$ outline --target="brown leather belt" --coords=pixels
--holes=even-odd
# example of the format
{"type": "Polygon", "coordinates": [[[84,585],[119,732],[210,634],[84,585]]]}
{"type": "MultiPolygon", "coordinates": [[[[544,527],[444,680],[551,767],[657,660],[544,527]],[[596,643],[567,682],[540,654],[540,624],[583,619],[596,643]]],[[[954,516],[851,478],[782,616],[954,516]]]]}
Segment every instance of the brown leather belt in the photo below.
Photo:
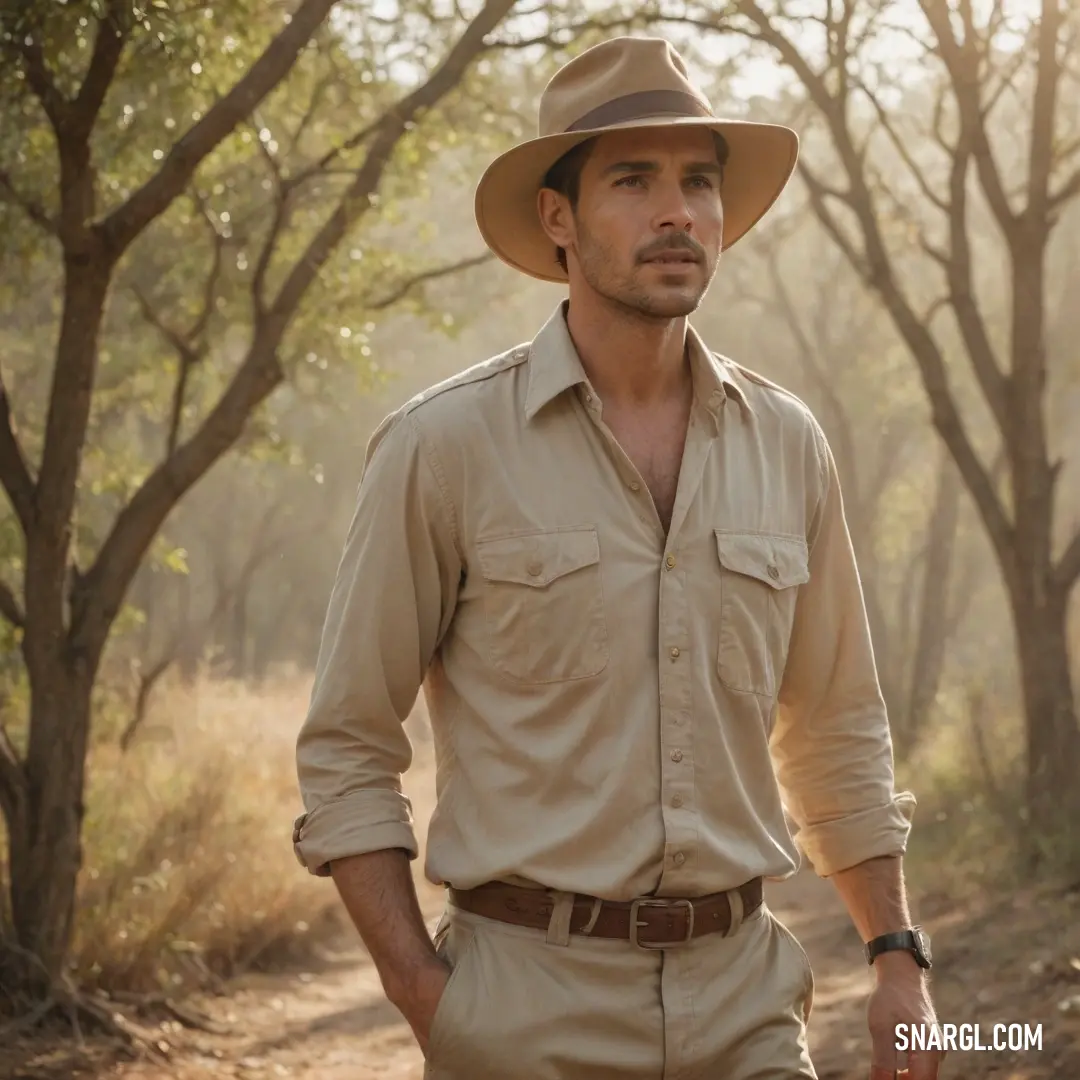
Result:
{"type": "MultiPolygon", "coordinates": [[[[661,948],[675,946],[709,933],[727,933],[731,925],[731,895],[737,893],[741,899],[744,916],[759,908],[762,901],[762,879],[758,877],[732,890],[691,899],[648,897],[626,902],[600,901],[579,894],[575,895],[569,932],[602,938],[625,939],[642,948],[661,948]]],[[[449,901],[459,909],[483,917],[518,926],[547,930],[554,907],[553,895],[547,890],[526,888],[493,881],[466,891],[449,888],[449,901]]]]}

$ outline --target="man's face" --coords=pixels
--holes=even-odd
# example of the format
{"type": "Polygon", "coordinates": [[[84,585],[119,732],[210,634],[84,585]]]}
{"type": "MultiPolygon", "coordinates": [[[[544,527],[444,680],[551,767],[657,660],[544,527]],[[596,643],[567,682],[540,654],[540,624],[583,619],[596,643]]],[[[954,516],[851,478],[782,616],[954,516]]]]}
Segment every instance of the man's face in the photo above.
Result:
{"type": "Polygon", "coordinates": [[[654,318],[670,319],[688,315],[698,307],[715,273],[722,243],[723,213],[720,192],[720,172],[714,140],[709,130],[672,127],[656,130],[613,132],[599,137],[581,172],[577,211],[563,217],[573,234],[564,246],[585,284],[594,292],[638,314],[654,318]]]}

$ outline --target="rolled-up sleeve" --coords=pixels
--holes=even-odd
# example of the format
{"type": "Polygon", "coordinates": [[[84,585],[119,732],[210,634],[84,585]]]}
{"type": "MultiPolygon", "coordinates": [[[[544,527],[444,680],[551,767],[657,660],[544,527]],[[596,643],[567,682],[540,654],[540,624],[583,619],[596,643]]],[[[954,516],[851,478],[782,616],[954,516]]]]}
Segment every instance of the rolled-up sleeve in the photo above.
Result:
{"type": "Polygon", "coordinates": [[[414,859],[418,852],[409,800],[402,791],[401,778],[412,762],[412,748],[403,724],[412,709],[427,670],[453,616],[462,567],[452,503],[435,449],[423,434],[413,413],[405,408],[387,418],[369,441],[354,517],[349,528],[325,620],[308,713],[297,738],[297,772],[305,813],[294,822],[293,841],[297,858],[311,873],[327,877],[332,860],[384,849],[402,848],[414,859]]]}
{"type": "Polygon", "coordinates": [[[771,748],[785,804],[797,827],[797,841],[819,875],[826,877],[873,857],[904,854],[916,800],[910,792],[895,792],[891,735],[876,669],[862,589],[843,509],[842,497],[833,456],[820,428],[812,421],[820,475],[820,495],[810,521],[810,579],[800,589],[771,748]]]}

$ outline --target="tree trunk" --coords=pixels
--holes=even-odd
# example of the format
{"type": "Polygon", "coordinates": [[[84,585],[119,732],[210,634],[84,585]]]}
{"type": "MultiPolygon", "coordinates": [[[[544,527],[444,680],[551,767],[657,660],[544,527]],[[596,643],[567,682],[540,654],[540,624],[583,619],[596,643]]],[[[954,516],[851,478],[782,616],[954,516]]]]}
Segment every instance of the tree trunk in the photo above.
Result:
{"type": "Polygon", "coordinates": [[[246,680],[248,673],[247,656],[248,652],[247,609],[249,581],[243,580],[234,595],[231,614],[228,644],[230,677],[237,680],[246,680]]]}
{"type": "Polygon", "coordinates": [[[77,881],[82,862],[81,829],[84,810],[85,753],[90,724],[93,677],[83,665],[71,665],[58,656],[43,674],[48,680],[48,692],[32,694],[30,709],[31,730],[47,729],[64,733],[26,762],[26,800],[21,820],[10,824],[10,902],[17,944],[40,961],[40,969],[28,973],[33,983],[53,983],[61,973],[73,931],[77,881]]]}
{"type": "Polygon", "coordinates": [[[940,470],[934,503],[927,530],[923,576],[906,711],[897,731],[897,755],[902,759],[909,756],[920,740],[939,689],[951,626],[950,613],[950,587],[959,513],[961,487],[959,477],[947,450],[942,446],[940,470]]]}
{"type": "Polygon", "coordinates": [[[1077,834],[1080,829],[1080,729],[1077,724],[1075,695],[1071,679],[1065,598],[1053,595],[1041,607],[1026,596],[1013,604],[1018,643],[1023,701],[1027,720],[1027,798],[1030,858],[1039,864],[1047,859],[1050,842],[1060,854],[1079,856],[1077,834]]]}

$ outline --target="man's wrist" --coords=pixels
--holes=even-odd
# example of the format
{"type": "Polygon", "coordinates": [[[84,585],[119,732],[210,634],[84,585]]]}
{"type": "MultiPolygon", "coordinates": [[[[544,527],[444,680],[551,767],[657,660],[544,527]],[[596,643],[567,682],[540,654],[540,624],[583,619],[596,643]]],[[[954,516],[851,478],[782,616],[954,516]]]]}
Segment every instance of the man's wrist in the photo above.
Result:
{"type": "Polygon", "coordinates": [[[416,997],[418,989],[433,970],[440,969],[445,973],[449,968],[432,947],[431,951],[416,955],[405,961],[395,957],[394,962],[385,964],[379,972],[384,992],[388,1000],[397,1007],[408,1004],[416,997]]]}
{"type": "Polygon", "coordinates": [[[925,974],[924,970],[918,963],[912,953],[900,949],[879,954],[874,960],[872,966],[879,981],[884,980],[921,980],[925,974]]]}

